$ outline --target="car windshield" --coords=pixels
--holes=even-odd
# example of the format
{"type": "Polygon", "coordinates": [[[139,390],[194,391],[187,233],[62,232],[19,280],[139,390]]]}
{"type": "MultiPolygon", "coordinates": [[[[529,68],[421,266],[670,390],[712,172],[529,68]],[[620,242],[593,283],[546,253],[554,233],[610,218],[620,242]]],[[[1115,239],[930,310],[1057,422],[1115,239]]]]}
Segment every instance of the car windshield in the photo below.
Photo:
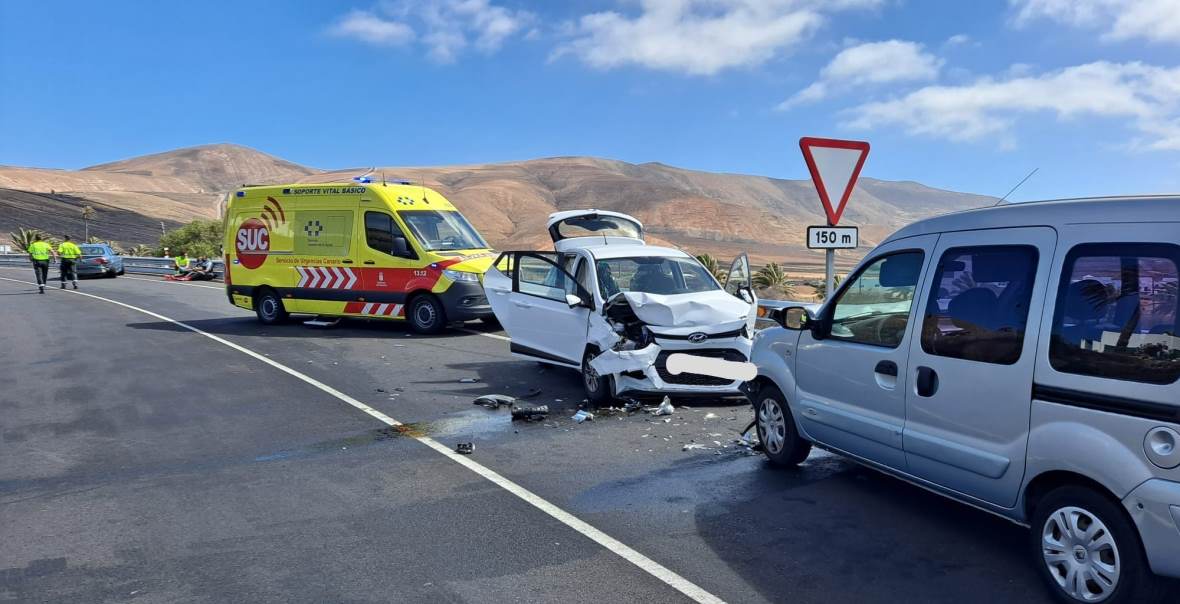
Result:
{"type": "Polygon", "coordinates": [[[691,258],[649,256],[601,259],[596,262],[596,270],[601,291],[605,300],[620,292],[639,292],[666,295],[683,294],[719,290],[720,286],[714,277],[702,266],[691,258]]]}
{"type": "Polygon", "coordinates": [[[424,249],[435,251],[485,249],[488,245],[464,217],[458,211],[402,210],[400,215],[424,249]]]}
{"type": "Polygon", "coordinates": [[[92,256],[100,256],[106,254],[106,249],[102,246],[88,245],[79,246],[83,255],[92,256]]]}

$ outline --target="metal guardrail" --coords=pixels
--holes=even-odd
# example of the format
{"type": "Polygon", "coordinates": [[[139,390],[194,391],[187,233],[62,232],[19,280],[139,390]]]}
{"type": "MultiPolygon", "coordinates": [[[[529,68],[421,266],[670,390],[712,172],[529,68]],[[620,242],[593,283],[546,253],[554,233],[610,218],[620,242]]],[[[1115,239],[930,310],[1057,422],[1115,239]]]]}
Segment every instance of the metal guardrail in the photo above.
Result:
{"type": "MultiPolygon", "coordinates": [[[[130,273],[164,275],[173,273],[173,258],[121,256],[125,272],[130,273]]],[[[0,254],[0,266],[27,266],[31,263],[27,254],[0,254]]],[[[225,268],[223,261],[214,261],[214,270],[219,276],[224,275],[225,268]]]]}

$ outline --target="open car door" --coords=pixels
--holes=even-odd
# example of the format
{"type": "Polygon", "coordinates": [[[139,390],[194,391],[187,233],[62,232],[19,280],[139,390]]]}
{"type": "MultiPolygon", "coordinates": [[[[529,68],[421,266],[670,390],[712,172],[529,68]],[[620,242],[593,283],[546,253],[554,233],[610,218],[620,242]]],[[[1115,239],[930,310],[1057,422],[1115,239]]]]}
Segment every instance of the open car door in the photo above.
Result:
{"type": "Polygon", "coordinates": [[[486,273],[484,285],[492,310],[511,339],[511,352],[537,360],[580,368],[585,347],[590,313],[594,306],[593,296],[578,284],[574,276],[562,268],[558,254],[551,252],[504,252],[486,273]]]}
{"type": "Polygon", "coordinates": [[[754,290],[752,273],[747,254],[743,253],[734,260],[726,277],[724,288],[726,292],[750,304],[749,314],[747,320],[747,327],[750,333],[753,333],[758,314],[758,299],[754,290]]]}

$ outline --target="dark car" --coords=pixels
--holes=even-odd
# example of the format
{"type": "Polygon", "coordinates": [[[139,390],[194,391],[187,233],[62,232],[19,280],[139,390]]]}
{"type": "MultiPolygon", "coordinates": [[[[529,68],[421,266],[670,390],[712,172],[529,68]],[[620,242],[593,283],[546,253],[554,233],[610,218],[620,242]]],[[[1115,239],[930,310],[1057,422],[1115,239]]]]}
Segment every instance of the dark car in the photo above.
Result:
{"type": "Polygon", "coordinates": [[[113,278],[124,273],[123,258],[107,244],[81,244],[82,257],[77,264],[77,272],[79,276],[100,276],[113,278]]]}

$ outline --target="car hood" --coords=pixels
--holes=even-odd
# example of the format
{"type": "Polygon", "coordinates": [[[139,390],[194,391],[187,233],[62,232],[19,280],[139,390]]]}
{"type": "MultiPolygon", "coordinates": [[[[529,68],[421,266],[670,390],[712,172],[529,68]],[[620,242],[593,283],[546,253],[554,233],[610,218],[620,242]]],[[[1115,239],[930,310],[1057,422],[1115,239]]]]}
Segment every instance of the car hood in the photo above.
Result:
{"type": "Polygon", "coordinates": [[[749,304],[721,290],[714,291],[671,295],[665,295],[635,292],[626,292],[622,293],[638,318],[648,325],[672,327],[701,326],[710,326],[745,321],[750,309],[749,304]]]}

